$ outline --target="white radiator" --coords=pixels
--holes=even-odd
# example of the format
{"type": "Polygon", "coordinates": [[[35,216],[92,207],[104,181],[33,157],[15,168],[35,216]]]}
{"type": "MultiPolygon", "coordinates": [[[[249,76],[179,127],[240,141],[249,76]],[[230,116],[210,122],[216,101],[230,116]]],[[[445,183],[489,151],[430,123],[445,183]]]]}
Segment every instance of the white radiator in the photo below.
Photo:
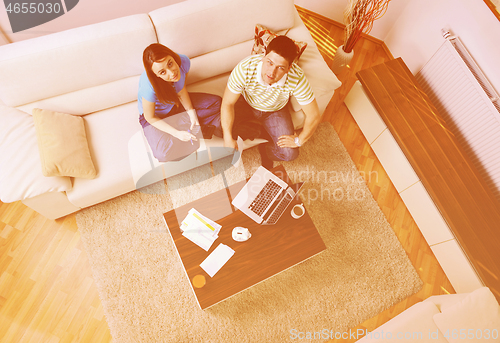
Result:
{"type": "Polygon", "coordinates": [[[444,32],[445,42],[419,72],[416,77],[422,87],[438,110],[442,114],[453,133],[481,173],[484,179],[500,201],[500,100],[498,94],[486,78],[458,38],[444,32]]]}

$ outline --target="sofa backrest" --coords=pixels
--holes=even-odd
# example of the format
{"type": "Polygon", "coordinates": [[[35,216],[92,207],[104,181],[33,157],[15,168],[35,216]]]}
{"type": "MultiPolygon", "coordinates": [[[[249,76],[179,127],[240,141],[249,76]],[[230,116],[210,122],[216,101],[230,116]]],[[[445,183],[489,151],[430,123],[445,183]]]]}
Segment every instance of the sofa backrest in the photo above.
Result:
{"type": "Polygon", "coordinates": [[[179,53],[185,54],[192,59],[189,84],[231,71],[240,60],[250,54],[256,25],[261,24],[277,32],[283,32],[293,26],[295,10],[293,0],[189,0],[164,7],[146,14],[139,14],[73,29],[28,40],[0,46],[0,103],[29,112],[35,107],[79,115],[83,115],[137,100],[138,78],[143,71],[142,58],[143,50],[151,43],[159,42],[179,53]]]}
{"type": "Polygon", "coordinates": [[[255,24],[261,24],[276,32],[284,31],[294,26],[295,14],[294,0],[188,0],[150,12],[149,14],[157,32],[158,42],[165,45],[177,53],[182,53],[193,59],[193,66],[198,67],[195,71],[190,73],[190,82],[195,82],[201,79],[219,75],[232,70],[239,61],[251,53],[252,43],[255,33],[255,24]]]}
{"type": "Polygon", "coordinates": [[[17,107],[31,113],[31,107],[39,107],[74,114],[84,114],[136,100],[138,79],[143,70],[142,53],[146,46],[157,41],[155,31],[147,14],[139,14],[48,35],[28,40],[0,46],[0,99],[8,106],[17,107]]]}

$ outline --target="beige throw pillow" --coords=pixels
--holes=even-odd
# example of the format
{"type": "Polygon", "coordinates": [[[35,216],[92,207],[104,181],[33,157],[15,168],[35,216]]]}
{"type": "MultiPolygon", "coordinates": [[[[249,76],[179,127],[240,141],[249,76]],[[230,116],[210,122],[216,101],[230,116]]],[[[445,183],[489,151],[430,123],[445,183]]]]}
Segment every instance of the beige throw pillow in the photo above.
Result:
{"type": "Polygon", "coordinates": [[[84,121],[83,117],[35,108],[32,112],[34,120],[42,168],[42,172],[44,176],[65,176],[91,179],[95,178],[97,173],[91,158],[85,131],[84,121]]]}

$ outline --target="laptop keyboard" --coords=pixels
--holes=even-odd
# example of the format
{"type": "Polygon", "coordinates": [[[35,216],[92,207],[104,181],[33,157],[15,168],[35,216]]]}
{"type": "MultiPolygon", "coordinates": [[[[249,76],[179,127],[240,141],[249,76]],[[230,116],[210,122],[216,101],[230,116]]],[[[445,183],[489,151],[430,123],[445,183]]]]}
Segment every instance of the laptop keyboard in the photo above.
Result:
{"type": "Polygon", "coordinates": [[[269,180],[256,197],[249,207],[253,212],[260,216],[261,216],[264,211],[269,205],[274,198],[283,187],[280,186],[272,180],[269,180]]]}
{"type": "Polygon", "coordinates": [[[282,200],[278,206],[266,222],[266,224],[275,224],[281,216],[281,215],[285,210],[289,204],[293,199],[293,197],[287,192],[282,200]]]}

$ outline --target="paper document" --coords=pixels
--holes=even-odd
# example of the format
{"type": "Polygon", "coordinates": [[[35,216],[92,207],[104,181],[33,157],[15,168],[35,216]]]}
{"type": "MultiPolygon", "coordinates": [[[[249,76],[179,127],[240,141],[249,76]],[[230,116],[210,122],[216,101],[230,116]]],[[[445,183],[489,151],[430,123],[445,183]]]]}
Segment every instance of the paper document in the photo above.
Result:
{"type": "Polygon", "coordinates": [[[184,236],[205,250],[208,251],[213,243],[218,237],[218,234],[221,228],[221,226],[205,216],[193,208],[188,212],[188,215],[186,217],[181,223],[180,228],[184,236]]]}
{"type": "Polygon", "coordinates": [[[200,265],[201,268],[205,270],[210,277],[213,277],[228,260],[233,256],[235,251],[228,246],[220,243],[217,247],[200,265]]]}
{"type": "Polygon", "coordinates": [[[185,231],[184,233],[183,231],[183,236],[187,238],[197,245],[202,248],[206,251],[208,251],[215,240],[216,240],[217,236],[215,237],[207,237],[192,231],[185,231]]]}

